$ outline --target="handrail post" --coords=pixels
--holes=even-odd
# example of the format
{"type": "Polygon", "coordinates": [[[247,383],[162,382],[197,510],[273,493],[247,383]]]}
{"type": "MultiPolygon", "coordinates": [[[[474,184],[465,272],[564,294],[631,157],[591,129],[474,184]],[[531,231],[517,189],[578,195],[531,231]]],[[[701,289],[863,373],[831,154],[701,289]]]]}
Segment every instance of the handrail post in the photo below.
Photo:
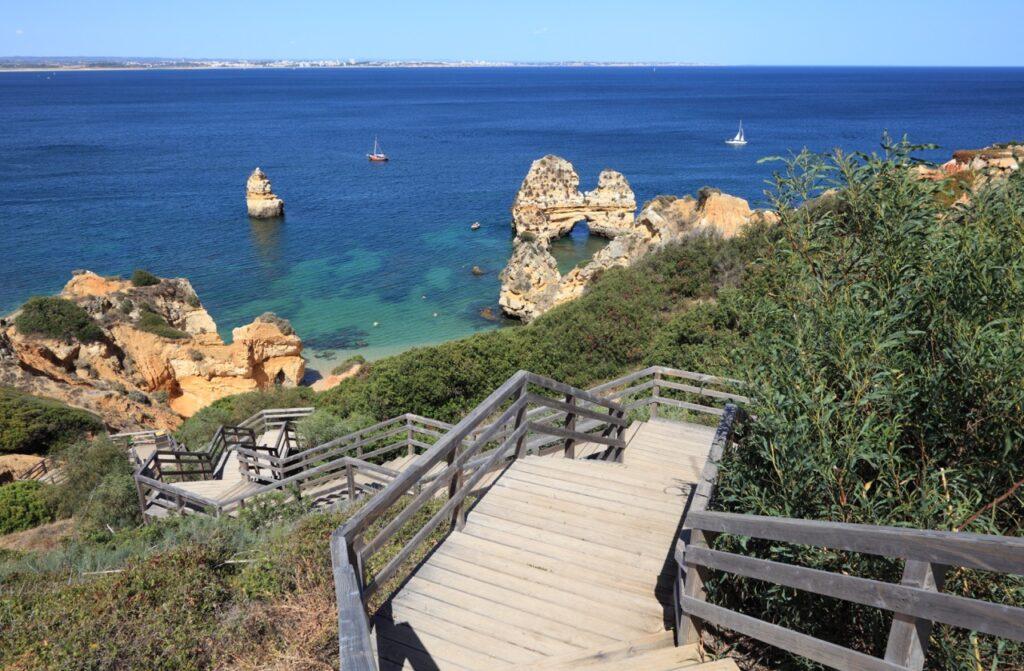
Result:
{"type": "MultiPolygon", "coordinates": [[[[527,413],[527,404],[524,402],[516,414],[514,424],[513,430],[517,430],[522,427],[526,419],[527,413]]],[[[526,445],[526,431],[517,440],[514,458],[518,459],[524,456],[526,445]]],[[[518,390],[515,402],[518,402],[524,398],[527,392],[527,380],[524,379],[518,390]]]]}
{"type": "MultiPolygon", "coordinates": [[[[570,459],[575,459],[575,438],[567,437],[564,441],[564,457],[570,459]]],[[[564,425],[566,430],[575,432],[576,428],[576,415],[573,411],[566,414],[564,425]]],[[[575,407],[576,405],[576,400],[574,395],[570,393],[565,393],[565,402],[575,407]]]]}
{"type": "Polygon", "coordinates": [[[411,417],[407,416],[406,418],[407,434],[406,438],[407,442],[407,456],[411,457],[415,456],[415,451],[413,443],[413,423],[411,417]]]}
{"type": "MultiPolygon", "coordinates": [[[[460,500],[454,507],[451,514],[451,524],[453,530],[460,531],[465,527],[465,516],[463,502],[460,500]]],[[[464,477],[464,469],[461,465],[451,476],[448,496],[450,501],[455,496],[462,487],[464,477]]],[[[446,460],[449,468],[453,465],[458,454],[460,444],[453,444],[446,460]]]]}
{"type": "Polygon", "coordinates": [[[142,488],[142,484],[136,479],[135,484],[137,492],[143,524],[147,524],[146,509],[146,501],[145,494],[142,488]]]}
{"type": "Polygon", "coordinates": [[[704,532],[698,529],[687,529],[683,528],[679,542],[681,551],[677,555],[677,574],[675,583],[674,596],[677,626],[676,631],[676,646],[700,644],[702,623],[698,618],[686,615],[680,607],[681,595],[706,602],[705,582],[707,578],[707,568],[692,564],[685,567],[685,552],[688,547],[708,548],[704,532]],[[689,539],[681,538],[689,532],[689,539]]]}
{"type": "Polygon", "coordinates": [[[350,502],[354,501],[356,497],[356,486],[352,464],[346,464],[346,474],[348,493],[350,502]]]}
{"type": "MultiPolygon", "coordinates": [[[[896,612],[895,611],[887,642],[884,661],[892,662],[909,671],[922,671],[924,664],[932,625],[932,621],[896,612]]],[[[902,585],[941,593],[947,567],[918,560],[906,560],[901,582],[902,585]]]]}
{"type": "Polygon", "coordinates": [[[654,382],[651,395],[652,399],[650,414],[650,419],[657,419],[659,406],[660,388],[659,382],[662,378],[661,370],[654,372],[654,382]]]}

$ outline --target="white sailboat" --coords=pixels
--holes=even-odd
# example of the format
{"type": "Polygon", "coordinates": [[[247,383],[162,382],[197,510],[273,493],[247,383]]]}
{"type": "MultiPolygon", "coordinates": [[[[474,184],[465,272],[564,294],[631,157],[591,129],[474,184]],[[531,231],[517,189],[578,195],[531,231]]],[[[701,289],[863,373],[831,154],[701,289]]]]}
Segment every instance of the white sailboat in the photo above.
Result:
{"type": "Polygon", "coordinates": [[[367,157],[370,162],[387,162],[389,159],[388,155],[383,152],[378,143],[377,137],[375,136],[373,149],[372,153],[368,153],[367,157]]]}
{"type": "Polygon", "coordinates": [[[742,121],[740,121],[739,128],[737,133],[732,139],[726,140],[726,144],[737,146],[742,146],[747,144],[743,128],[742,121]]]}

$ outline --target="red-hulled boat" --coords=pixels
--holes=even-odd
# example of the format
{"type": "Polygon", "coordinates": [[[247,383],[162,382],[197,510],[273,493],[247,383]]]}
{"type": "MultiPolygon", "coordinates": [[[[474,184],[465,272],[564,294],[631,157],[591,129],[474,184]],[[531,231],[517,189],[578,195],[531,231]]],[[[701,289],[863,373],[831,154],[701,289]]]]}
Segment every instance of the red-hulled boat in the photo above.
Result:
{"type": "Polygon", "coordinates": [[[376,137],[375,136],[373,151],[366,155],[370,162],[385,162],[389,161],[389,157],[380,148],[376,137]]]}

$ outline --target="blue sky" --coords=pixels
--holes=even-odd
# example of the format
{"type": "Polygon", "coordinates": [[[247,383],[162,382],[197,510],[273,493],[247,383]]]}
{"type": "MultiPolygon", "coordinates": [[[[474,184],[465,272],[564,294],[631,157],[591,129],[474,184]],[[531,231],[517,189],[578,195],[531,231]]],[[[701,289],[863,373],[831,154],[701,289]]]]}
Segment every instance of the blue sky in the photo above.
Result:
{"type": "Polygon", "coordinates": [[[495,61],[622,60],[703,62],[723,64],[914,65],[1024,65],[1024,43],[1019,35],[1024,22],[1024,0],[857,0],[750,0],[702,1],[632,0],[567,2],[557,0],[475,1],[419,0],[414,1],[286,0],[0,0],[0,55],[291,58],[475,59],[495,61]]]}

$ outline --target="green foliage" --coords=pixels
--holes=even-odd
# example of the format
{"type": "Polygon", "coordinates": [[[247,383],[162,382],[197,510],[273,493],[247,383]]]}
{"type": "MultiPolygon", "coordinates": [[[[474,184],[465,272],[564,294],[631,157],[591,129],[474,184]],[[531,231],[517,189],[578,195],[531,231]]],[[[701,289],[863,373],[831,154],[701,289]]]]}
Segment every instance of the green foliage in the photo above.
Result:
{"type": "Polygon", "coordinates": [[[357,365],[361,365],[366,363],[366,359],[360,355],[354,355],[346,359],[331,370],[331,375],[338,375],[346,372],[354,366],[357,365]]]}
{"type": "Polygon", "coordinates": [[[147,306],[142,309],[137,325],[139,329],[165,338],[174,339],[180,339],[189,338],[188,334],[169,325],[165,319],[147,306]]]}
{"type": "Polygon", "coordinates": [[[207,406],[185,421],[175,434],[176,439],[194,451],[206,445],[221,425],[235,425],[261,410],[269,408],[284,408],[310,406],[314,404],[315,392],[307,387],[286,388],[277,387],[263,391],[255,391],[222,398],[207,406]]]}
{"type": "Polygon", "coordinates": [[[135,494],[131,465],[123,449],[104,437],[93,441],[82,441],[68,448],[58,455],[64,475],[63,482],[50,488],[49,497],[60,517],[78,516],[82,529],[88,533],[105,534],[111,529],[115,530],[133,525],[139,521],[138,502],[135,494]]]}
{"type": "Polygon", "coordinates": [[[326,409],[318,409],[308,416],[301,419],[295,425],[304,447],[312,447],[349,434],[374,423],[372,418],[362,415],[354,414],[344,418],[326,409]]]}
{"type": "Polygon", "coordinates": [[[75,340],[85,343],[102,340],[105,336],[103,330],[82,307],[67,299],[56,297],[35,296],[31,298],[24,304],[15,320],[15,325],[22,333],[38,335],[56,339],[75,340]]]}
{"type": "Polygon", "coordinates": [[[305,507],[276,499],[255,513],[223,518],[192,517],[163,519],[139,528],[120,532],[102,541],[75,538],[69,545],[42,558],[8,557],[9,566],[0,566],[0,631],[0,667],[30,670],[60,668],[146,670],[190,670],[224,668],[250,654],[263,665],[277,659],[279,669],[293,666],[287,649],[301,634],[310,635],[310,620],[326,629],[316,631],[316,646],[302,652],[319,667],[337,668],[337,639],[329,545],[329,534],[351,514],[305,514],[305,507]],[[118,568],[122,572],[88,577],[77,572],[118,568]],[[272,598],[288,598],[302,607],[286,604],[278,610],[272,598]]]}
{"type": "Polygon", "coordinates": [[[34,527],[53,520],[53,511],[43,492],[44,485],[37,481],[18,481],[0,487],[0,534],[6,534],[34,527]]]}
{"type": "MultiPolygon", "coordinates": [[[[671,366],[686,357],[661,344],[665,329],[684,327],[673,320],[683,318],[693,307],[713,300],[720,290],[740,284],[744,267],[770,242],[771,229],[752,226],[745,234],[726,240],[711,236],[699,236],[667,248],[629,269],[611,269],[579,299],[554,309],[527,326],[486,332],[466,339],[413,350],[373,363],[367,374],[351,379],[320,395],[317,403],[342,415],[360,411],[381,420],[410,411],[448,421],[456,421],[518,369],[526,369],[582,387],[615,376],[650,360],[655,351],[669,358],[658,361],[671,366]]],[[[699,328],[692,318],[691,328],[699,328]]]]}
{"type": "Polygon", "coordinates": [[[131,276],[131,282],[133,286],[138,287],[151,286],[160,284],[161,279],[153,274],[143,269],[136,269],[131,276]]]}
{"type": "MultiPolygon", "coordinates": [[[[763,515],[1019,535],[1024,531],[1024,492],[1012,488],[1024,475],[1024,257],[1024,179],[1019,175],[972,195],[970,205],[949,208],[944,185],[917,179],[908,167],[910,146],[890,146],[888,156],[795,156],[776,185],[781,237],[746,281],[732,321],[721,322],[733,329],[756,402],[750,410],[758,416],[722,471],[717,504],[726,510],[763,515]],[[839,190],[813,207],[796,206],[829,187],[839,190]]],[[[881,612],[747,580],[730,579],[714,583],[714,599],[796,629],[877,655],[883,651],[890,616],[881,612]]],[[[929,668],[957,668],[978,656],[967,668],[1022,668],[1024,653],[1016,643],[999,648],[991,638],[971,638],[963,631],[939,626],[934,633],[929,668]]],[[[898,582],[900,562],[836,552],[749,542],[745,552],[837,572],[898,582]]],[[[1024,580],[956,570],[947,577],[948,592],[1024,605],[1024,580]]],[[[692,327],[674,339],[683,350],[694,342],[692,327]]]]}
{"type": "Polygon", "coordinates": [[[52,450],[58,450],[81,438],[84,434],[99,432],[104,428],[103,423],[95,416],[83,410],[72,408],[55,400],[35,397],[9,387],[0,387],[0,452],[44,454],[52,450]]]}

